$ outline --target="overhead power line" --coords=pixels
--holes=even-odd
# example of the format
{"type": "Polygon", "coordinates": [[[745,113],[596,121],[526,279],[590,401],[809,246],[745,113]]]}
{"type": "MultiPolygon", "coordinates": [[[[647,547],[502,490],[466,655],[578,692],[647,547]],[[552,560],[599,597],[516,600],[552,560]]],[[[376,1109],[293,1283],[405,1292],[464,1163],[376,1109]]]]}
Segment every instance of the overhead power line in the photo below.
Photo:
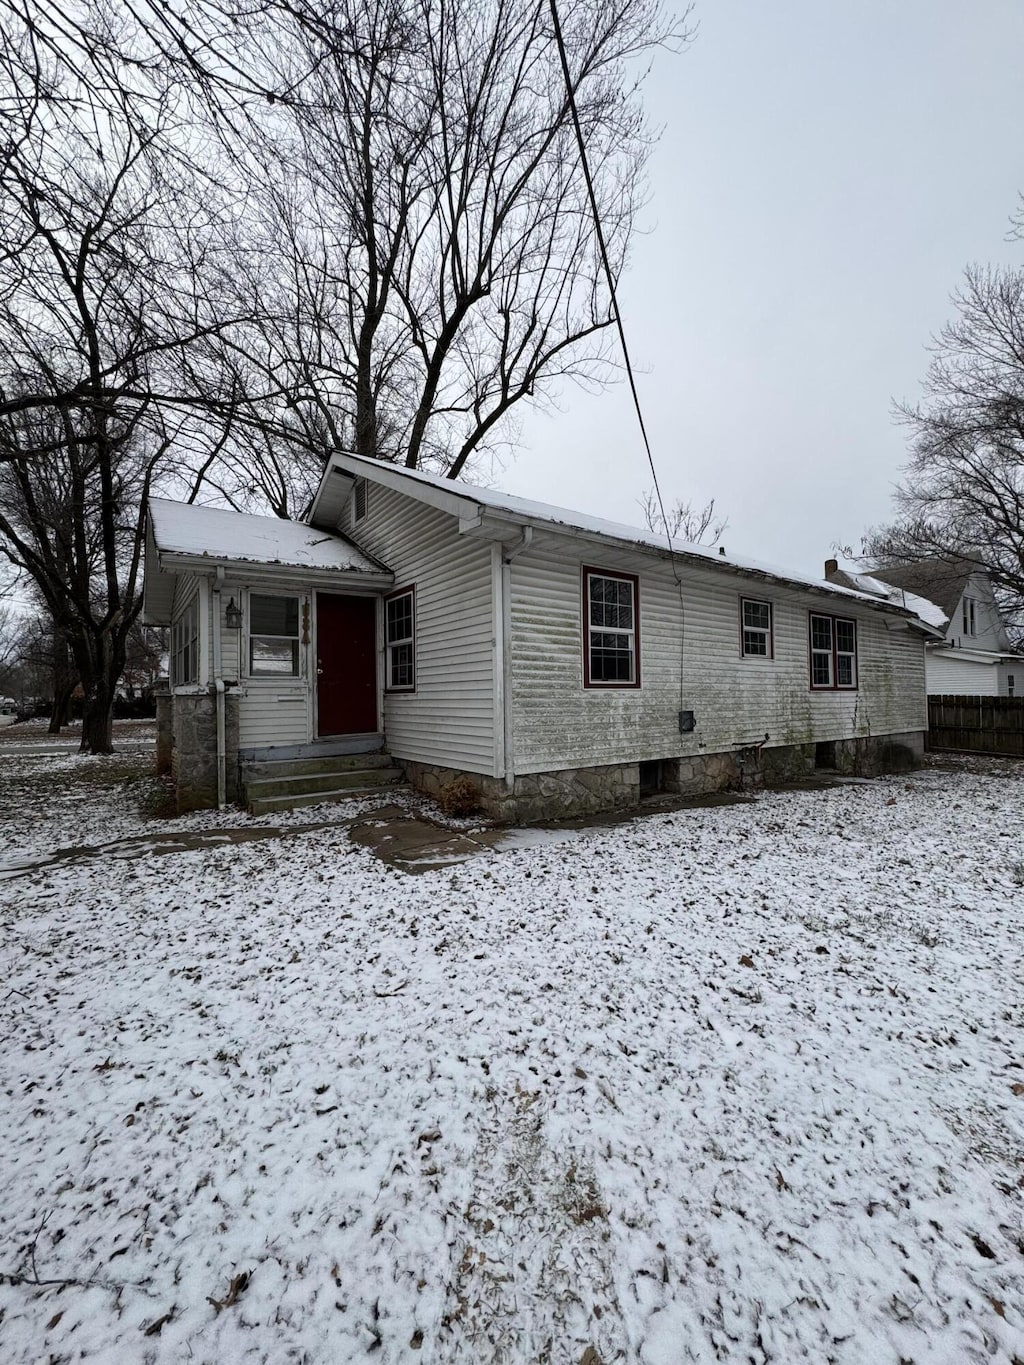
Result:
{"type": "Polygon", "coordinates": [[[557,8],[556,0],[549,0],[555,39],[558,50],[583,173],[588,192],[603,268],[609,290],[613,315],[617,328],[634,405],[651,473],[670,553],[674,557],[671,533],[636,384],[617,296],[617,289],[611,266],[600,213],[575,98],[574,88],[557,8]]]}

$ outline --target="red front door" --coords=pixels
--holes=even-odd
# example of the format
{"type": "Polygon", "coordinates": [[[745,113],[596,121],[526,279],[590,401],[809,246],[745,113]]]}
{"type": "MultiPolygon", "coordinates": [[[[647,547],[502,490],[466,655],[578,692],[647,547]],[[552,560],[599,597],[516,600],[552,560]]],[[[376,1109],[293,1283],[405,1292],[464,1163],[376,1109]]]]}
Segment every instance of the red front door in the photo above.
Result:
{"type": "Polygon", "coordinates": [[[372,598],[317,593],[317,731],[320,736],[371,733],[377,730],[376,646],[376,600],[372,598]]]}

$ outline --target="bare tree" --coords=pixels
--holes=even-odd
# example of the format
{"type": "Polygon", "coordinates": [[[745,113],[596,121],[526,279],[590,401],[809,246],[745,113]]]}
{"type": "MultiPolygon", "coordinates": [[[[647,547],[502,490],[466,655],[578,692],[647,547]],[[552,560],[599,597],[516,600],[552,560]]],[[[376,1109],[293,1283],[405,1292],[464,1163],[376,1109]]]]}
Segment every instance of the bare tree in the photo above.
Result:
{"type": "Polygon", "coordinates": [[[711,546],[718,544],[728,525],[727,519],[715,518],[715,502],[713,498],[701,508],[695,510],[690,502],[685,502],[678,498],[666,509],[667,523],[656,492],[653,488],[646,491],[639,501],[647,527],[658,534],[667,534],[675,541],[694,545],[705,544],[711,546]]]}
{"type": "MultiPolygon", "coordinates": [[[[612,317],[549,11],[535,0],[427,0],[411,6],[389,0],[342,0],[329,10],[302,0],[274,14],[282,35],[273,58],[276,87],[291,91],[293,103],[267,132],[273,172],[262,175],[266,255],[280,262],[280,288],[265,335],[267,365],[289,390],[289,410],[311,449],[325,437],[334,446],[457,477],[471,459],[508,441],[514,407],[524,400],[543,402],[567,378],[597,388],[614,376],[613,348],[605,336],[612,317]]],[[[684,39],[685,23],[665,19],[658,0],[622,0],[613,6],[588,2],[569,5],[564,21],[569,63],[614,271],[621,272],[642,190],[642,170],[652,140],[638,98],[643,53],[684,39]]]]}
{"type": "MultiPolygon", "coordinates": [[[[236,330],[246,313],[233,305],[238,260],[230,200],[215,193],[209,179],[195,179],[183,158],[164,154],[175,137],[182,143],[194,135],[191,127],[179,128],[172,100],[152,103],[150,128],[89,104],[86,125],[47,112],[7,154],[0,183],[2,213],[19,245],[0,265],[0,554],[32,581],[57,629],[68,641],[85,693],[82,750],[103,753],[111,748],[111,707],[127,638],[141,607],[140,574],[146,500],[156,480],[187,490],[210,450],[217,450],[240,404],[236,330]]],[[[48,77],[57,89],[75,89],[73,77],[62,88],[59,70],[48,77]]]]}
{"type": "Polygon", "coordinates": [[[988,569],[1011,624],[1024,631],[1024,272],[975,267],[966,272],[964,284],[953,297],[959,315],[945,328],[933,346],[923,403],[903,406],[898,411],[912,433],[911,457],[896,495],[898,517],[891,525],[874,529],[865,539],[864,552],[879,564],[905,563],[927,558],[974,562],[988,569]]]}
{"type": "Polygon", "coordinates": [[[44,610],[24,611],[17,616],[12,636],[11,676],[17,679],[23,701],[38,702],[45,698],[49,706],[49,733],[56,734],[70,721],[72,696],[78,682],[67,640],[44,610]]]}

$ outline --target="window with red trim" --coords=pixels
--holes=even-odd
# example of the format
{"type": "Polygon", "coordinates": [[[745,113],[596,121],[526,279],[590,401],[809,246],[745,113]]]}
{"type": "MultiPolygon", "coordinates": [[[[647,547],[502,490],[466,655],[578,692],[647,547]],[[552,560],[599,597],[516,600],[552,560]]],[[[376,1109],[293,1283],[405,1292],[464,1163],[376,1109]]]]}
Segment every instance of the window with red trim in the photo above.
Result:
{"type": "Polygon", "coordinates": [[[858,687],[858,671],[856,622],[851,619],[811,613],[809,621],[810,683],[813,690],[852,690],[858,687]]]}

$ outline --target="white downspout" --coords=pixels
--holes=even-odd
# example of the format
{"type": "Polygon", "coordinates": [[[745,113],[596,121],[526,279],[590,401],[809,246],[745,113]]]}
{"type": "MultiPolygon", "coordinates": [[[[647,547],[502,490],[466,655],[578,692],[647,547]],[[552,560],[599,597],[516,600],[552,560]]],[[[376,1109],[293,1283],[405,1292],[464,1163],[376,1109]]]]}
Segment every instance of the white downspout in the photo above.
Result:
{"type": "Polygon", "coordinates": [[[212,632],[211,647],[213,680],[215,692],[217,760],[217,800],[218,810],[222,810],[226,803],[226,734],[225,687],[222,675],[222,626],[221,589],[224,579],[224,568],[218,564],[212,590],[212,632]]]}
{"type": "Polygon", "coordinates": [[[513,791],[515,776],[514,751],[514,740],[511,711],[512,691],[511,610],[511,567],[513,560],[529,548],[533,538],[533,528],[525,525],[518,541],[501,545],[501,618],[503,689],[502,721],[503,727],[504,774],[507,792],[513,791]]]}

